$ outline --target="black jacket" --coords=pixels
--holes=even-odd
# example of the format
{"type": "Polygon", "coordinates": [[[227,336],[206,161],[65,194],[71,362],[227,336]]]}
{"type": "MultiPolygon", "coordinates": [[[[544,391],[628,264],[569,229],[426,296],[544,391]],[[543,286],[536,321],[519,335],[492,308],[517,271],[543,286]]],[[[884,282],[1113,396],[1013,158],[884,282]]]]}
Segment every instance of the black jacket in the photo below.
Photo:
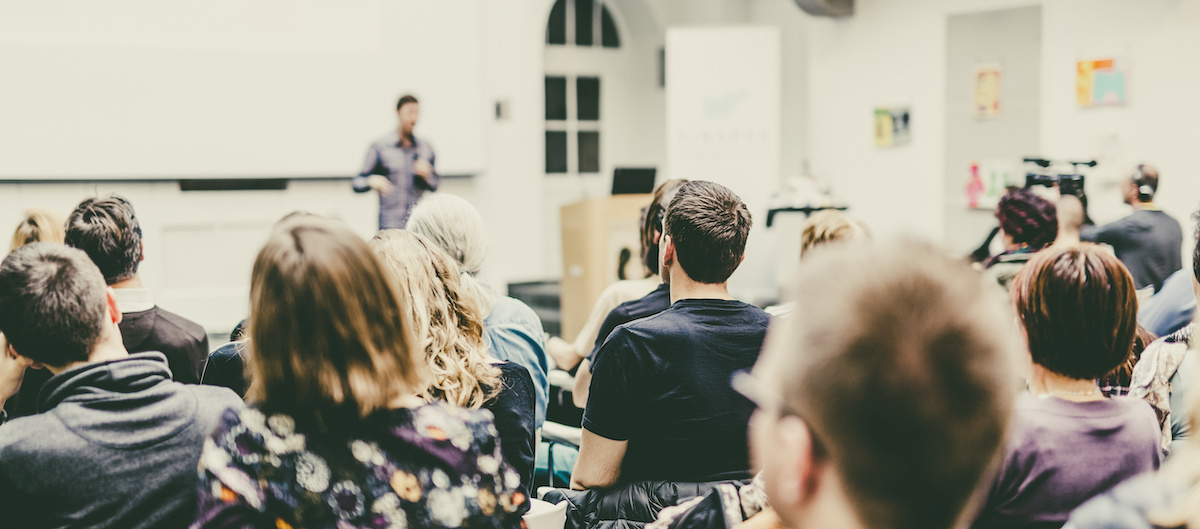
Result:
{"type": "Polygon", "coordinates": [[[543,500],[555,504],[565,499],[569,502],[565,529],[641,529],[644,525],[657,519],[659,513],[663,508],[673,506],[695,497],[706,495],[721,484],[728,483],[739,486],[749,483],[749,479],[733,481],[693,482],[642,481],[625,484],[607,489],[597,489],[581,491],[555,488],[543,494],[543,500]]]}
{"type": "Polygon", "coordinates": [[[183,317],[156,306],[148,310],[139,312],[123,313],[123,319],[119,325],[125,347],[131,353],[154,351],[162,352],[166,357],[174,380],[190,384],[199,384],[200,376],[208,356],[208,339],[203,327],[183,317]]]}

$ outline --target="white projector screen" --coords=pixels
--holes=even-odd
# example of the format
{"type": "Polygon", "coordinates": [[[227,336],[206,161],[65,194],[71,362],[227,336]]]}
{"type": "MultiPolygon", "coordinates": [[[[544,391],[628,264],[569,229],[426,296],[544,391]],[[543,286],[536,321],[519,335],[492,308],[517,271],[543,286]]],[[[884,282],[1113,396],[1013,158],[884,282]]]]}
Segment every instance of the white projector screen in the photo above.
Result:
{"type": "Polygon", "coordinates": [[[434,143],[439,174],[474,174],[482,169],[482,125],[486,117],[480,82],[478,0],[173,0],[61,0],[42,2],[0,2],[0,180],[332,177],[356,174],[370,141],[396,128],[395,102],[402,93],[414,93],[422,103],[417,133],[434,143]]]}

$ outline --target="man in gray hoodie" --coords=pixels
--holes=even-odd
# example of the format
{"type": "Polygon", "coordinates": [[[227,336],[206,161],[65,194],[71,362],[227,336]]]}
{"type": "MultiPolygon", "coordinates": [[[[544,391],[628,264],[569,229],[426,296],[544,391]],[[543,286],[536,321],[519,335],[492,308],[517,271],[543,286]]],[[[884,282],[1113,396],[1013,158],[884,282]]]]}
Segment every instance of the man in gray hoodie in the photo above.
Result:
{"type": "Polygon", "coordinates": [[[122,315],[100,272],[83,251],[52,243],[38,243],[15,250],[0,265],[0,400],[15,394],[25,366],[45,368],[54,374],[38,395],[38,414],[14,419],[0,425],[0,526],[27,528],[184,528],[194,519],[198,462],[203,442],[225,409],[242,405],[235,394],[224,388],[189,385],[173,382],[164,355],[154,352],[129,355],[123,344],[118,325],[122,315]]]}

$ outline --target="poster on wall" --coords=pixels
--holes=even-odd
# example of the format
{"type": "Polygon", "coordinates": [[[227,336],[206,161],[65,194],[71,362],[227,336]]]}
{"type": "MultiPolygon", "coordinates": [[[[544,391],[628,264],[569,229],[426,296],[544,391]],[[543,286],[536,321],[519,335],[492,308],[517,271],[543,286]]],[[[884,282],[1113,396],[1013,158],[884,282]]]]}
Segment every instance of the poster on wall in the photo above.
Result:
{"type": "Polygon", "coordinates": [[[1001,90],[1001,67],[997,64],[987,64],[974,66],[973,93],[973,114],[976,119],[989,119],[1000,116],[1001,90]]]}
{"type": "Polygon", "coordinates": [[[910,143],[911,139],[911,130],[910,109],[906,107],[888,107],[884,108],[876,108],[874,112],[874,139],[876,147],[885,148],[900,146],[910,143]]]}
{"type": "Polygon", "coordinates": [[[985,159],[972,162],[966,188],[966,195],[968,207],[979,209],[994,209],[1007,191],[1009,187],[1023,185],[1023,176],[1020,171],[1020,165],[1011,159],[985,159]]]}
{"type": "Polygon", "coordinates": [[[1077,61],[1077,104],[1081,107],[1119,106],[1126,104],[1127,70],[1125,61],[1112,58],[1105,59],[1077,61]]]}

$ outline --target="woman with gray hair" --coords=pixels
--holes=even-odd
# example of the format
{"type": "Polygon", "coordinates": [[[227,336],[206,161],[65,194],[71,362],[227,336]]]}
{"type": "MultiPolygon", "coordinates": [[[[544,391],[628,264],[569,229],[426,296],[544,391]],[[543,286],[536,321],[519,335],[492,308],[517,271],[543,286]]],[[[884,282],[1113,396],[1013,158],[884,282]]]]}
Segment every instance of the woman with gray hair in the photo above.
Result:
{"type": "Polygon", "coordinates": [[[473,298],[484,320],[484,335],[490,354],[494,357],[516,363],[526,368],[533,379],[536,396],[535,425],[539,428],[545,419],[548,395],[547,365],[543,329],[540,319],[534,311],[519,300],[499,294],[479,279],[487,251],[484,223],[477,210],[466,199],[443,193],[434,193],[426,196],[411,212],[406,229],[427,238],[455,259],[458,264],[463,292],[473,298]]]}

